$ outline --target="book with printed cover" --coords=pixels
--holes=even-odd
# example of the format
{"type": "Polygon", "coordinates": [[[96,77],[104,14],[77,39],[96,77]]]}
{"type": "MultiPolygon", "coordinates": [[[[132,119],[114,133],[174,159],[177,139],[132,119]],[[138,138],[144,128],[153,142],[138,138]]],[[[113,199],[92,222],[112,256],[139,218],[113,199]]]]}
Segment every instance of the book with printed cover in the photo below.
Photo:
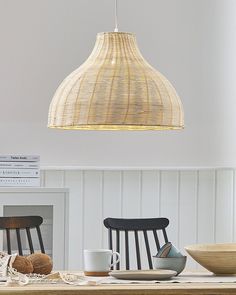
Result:
{"type": "Polygon", "coordinates": [[[36,162],[40,161],[40,156],[36,155],[0,155],[0,162],[4,162],[8,161],[13,162],[36,162]]]}

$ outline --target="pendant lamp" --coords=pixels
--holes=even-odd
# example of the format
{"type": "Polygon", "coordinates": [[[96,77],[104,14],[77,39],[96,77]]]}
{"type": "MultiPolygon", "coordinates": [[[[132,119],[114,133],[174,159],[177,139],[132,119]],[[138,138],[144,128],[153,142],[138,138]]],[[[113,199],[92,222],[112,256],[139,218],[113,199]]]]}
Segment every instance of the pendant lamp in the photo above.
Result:
{"type": "Polygon", "coordinates": [[[159,72],[152,67],[142,56],[137,45],[135,35],[131,33],[122,32],[118,32],[117,25],[117,0],[115,1],[116,13],[116,28],[114,32],[98,33],[94,49],[86,61],[77,69],[68,76],[64,80],[58,88],[50,104],[48,120],[48,127],[53,128],[87,130],[151,130],[182,129],[184,126],[184,119],[182,103],[171,83],[159,72]]]}

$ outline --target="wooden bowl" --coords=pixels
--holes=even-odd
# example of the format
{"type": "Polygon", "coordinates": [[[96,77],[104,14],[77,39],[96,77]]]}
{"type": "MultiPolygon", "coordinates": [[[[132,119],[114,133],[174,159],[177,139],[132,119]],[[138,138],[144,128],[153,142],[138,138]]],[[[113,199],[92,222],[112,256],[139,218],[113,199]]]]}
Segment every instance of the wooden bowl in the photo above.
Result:
{"type": "Polygon", "coordinates": [[[205,268],[210,271],[216,274],[236,274],[236,243],[223,244],[199,244],[187,246],[186,245],[185,249],[192,258],[205,268]]]}

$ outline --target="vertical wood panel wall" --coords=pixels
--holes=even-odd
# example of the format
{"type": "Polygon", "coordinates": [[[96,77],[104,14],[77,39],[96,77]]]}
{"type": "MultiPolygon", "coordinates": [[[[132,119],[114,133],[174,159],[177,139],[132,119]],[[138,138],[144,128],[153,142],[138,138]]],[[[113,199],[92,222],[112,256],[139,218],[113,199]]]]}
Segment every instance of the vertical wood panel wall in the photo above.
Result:
{"type": "MultiPolygon", "coordinates": [[[[126,170],[122,171],[112,170],[42,170],[42,186],[51,187],[66,187],[70,189],[69,220],[69,269],[81,269],[83,265],[82,248],[96,248],[107,247],[107,233],[103,225],[103,219],[109,216],[116,217],[166,217],[170,219],[168,230],[169,239],[179,248],[183,250],[184,245],[197,243],[234,242],[236,237],[235,198],[235,189],[236,181],[234,169],[206,169],[196,170],[126,170]]],[[[195,263],[189,259],[188,267],[196,267],[195,263]]],[[[144,256],[144,249],[141,249],[144,256]]]]}

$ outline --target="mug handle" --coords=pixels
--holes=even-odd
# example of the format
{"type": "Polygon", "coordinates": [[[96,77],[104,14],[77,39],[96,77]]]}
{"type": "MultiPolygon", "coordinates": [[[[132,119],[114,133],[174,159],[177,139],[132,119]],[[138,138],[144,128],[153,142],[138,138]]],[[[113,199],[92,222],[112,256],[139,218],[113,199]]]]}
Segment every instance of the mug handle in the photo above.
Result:
{"type": "Polygon", "coordinates": [[[120,254],[119,253],[114,251],[113,253],[112,251],[112,256],[116,255],[117,257],[116,261],[114,261],[111,265],[111,267],[118,263],[120,260],[120,254]]]}

